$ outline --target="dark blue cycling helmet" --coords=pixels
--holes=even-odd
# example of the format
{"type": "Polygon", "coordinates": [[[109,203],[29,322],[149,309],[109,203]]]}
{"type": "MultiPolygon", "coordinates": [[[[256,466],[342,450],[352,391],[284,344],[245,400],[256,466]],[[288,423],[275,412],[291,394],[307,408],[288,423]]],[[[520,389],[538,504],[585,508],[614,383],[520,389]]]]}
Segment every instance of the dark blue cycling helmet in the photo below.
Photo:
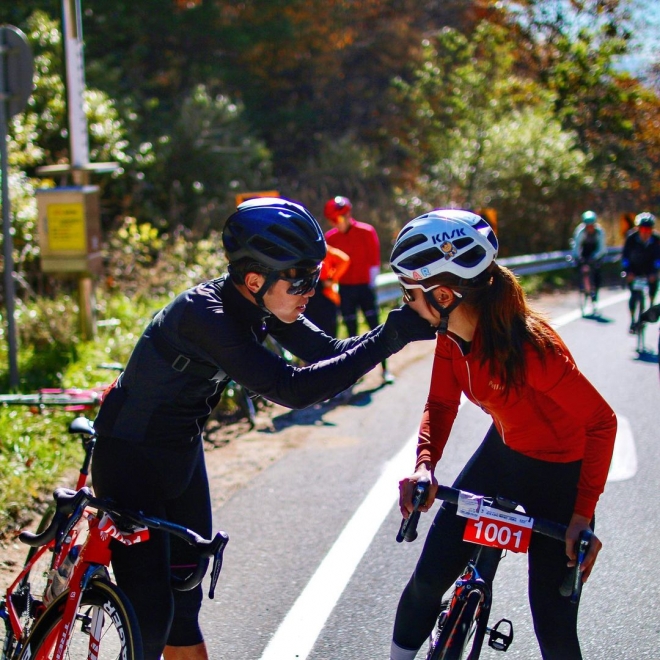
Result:
{"type": "Polygon", "coordinates": [[[223,230],[223,243],[227,257],[230,263],[243,259],[250,259],[269,271],[282,271],[291,268],[314,268],[326,257],[326,242],[319,224],[312,214],[300,204],[281,198],[264,197],[249,200],[239,205],[236,211],[228,219],[223,230]]]}

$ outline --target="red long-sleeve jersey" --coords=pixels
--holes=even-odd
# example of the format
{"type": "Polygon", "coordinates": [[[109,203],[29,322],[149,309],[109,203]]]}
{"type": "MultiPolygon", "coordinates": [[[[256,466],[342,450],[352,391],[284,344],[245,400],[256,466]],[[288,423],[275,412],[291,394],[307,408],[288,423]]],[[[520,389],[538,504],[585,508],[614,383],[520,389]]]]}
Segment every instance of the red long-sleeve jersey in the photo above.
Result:
{"type": "Polygon", "coordinates": [[[461,392],[490,415],[505,444],[516,451],[533,458],[554,462],[583,461],[574,512],[589,517],[593,515],[598,499],[604,488],[613,451],[617,425],[615,414],[602,397],[578,369],[567,349],[559,353],[548,352],[544,362],[530,345],[526,351],[526,377],[523,387],[505,392],[503,385],[477,357],[481,332],[477,329],[471,351],[465,356],[459,344],[451,335],[438,336],[429,395],[420,427],[417,454],[417,467],[426,462],[434,466],[441,457],[458,410],[461,392]]]}
{"type": "Polygon", "coordinates": [[[339,280],[339,285],[370,284],[370,269],[374,267],[380,267],[380,246],[378,236],[374,227],[366,223],[359,222],[351,217],[349,230],[344,234],[335,227],[329,230],[325,235],[328,244],[346,253],[350,258],[349,267],[339,280]]]}

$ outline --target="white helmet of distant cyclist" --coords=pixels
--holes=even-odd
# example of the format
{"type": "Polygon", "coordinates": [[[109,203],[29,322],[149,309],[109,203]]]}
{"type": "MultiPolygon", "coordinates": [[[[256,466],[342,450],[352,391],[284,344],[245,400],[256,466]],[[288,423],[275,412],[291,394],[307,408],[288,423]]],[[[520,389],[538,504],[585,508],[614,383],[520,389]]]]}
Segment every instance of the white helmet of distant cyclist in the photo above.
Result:
{"type": "Polygon", "coordinates": [[[412,220],[403,227],[396,240],[390,260],[393,271],[398,275],[414,280],[424,280],[442,273],[451,273],[463,279],[472,279],[484,272],[497,257],[498,249],[498,241],[490,225],[480,216],[469,211],[453,209],[435,209],[412,220]]]}

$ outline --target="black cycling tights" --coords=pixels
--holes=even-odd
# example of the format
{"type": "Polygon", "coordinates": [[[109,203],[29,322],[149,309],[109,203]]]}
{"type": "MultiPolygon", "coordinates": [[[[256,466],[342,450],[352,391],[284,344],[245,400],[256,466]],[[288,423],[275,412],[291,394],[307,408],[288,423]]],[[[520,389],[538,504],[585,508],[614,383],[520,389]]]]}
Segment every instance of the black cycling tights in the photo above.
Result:
{"type": "MultiPolygon", "coordinates": [[[[559,464],[528,458],[506,447],[492,427],[485,439],[456,480],[455,487],[491,496],[500,495],[522,504],[529,515],[542,517],[567,524],[572,516],[581,462],[559,464]]],[[[465,519],[455,516],[456,507],[445,503],[440,509],[430,530],[416,568],[400,599],[394,627],[393,639],[398,646],[405,649],[419,649],[427,639],[439,614],[442,596],[451,586],[471,556],[474,546],[462,541],[465,519]]],[[[529,597],[535,630],[544,660],[580,660],[582,656],[577,635],[577,607],[558,592],[567,570],[564,544],[534,533],[529,551],[529,597]]]]}
{"type": "MultiPolygon", "coordinates": [[[[99,438],[96,444],[93,463],[93,483],[96,494],[101,497],[112,497],[120,504],[185,526],[210,539],[212,531],[210,498],[201,439],[183,449],[149,447],[112,438],[99,438]]],[[[194,552],[184,541],[150,529],[150,538],[146,543],[128,546],[112,542],[112,564],[117,583],[131,601],[139,621],[144,647],[144,660],[160,660],[165,645],[180,646],[194,645],[204,641],[197,621],[202,599],[202,587],[186,592],[173,591],[170,585],[171,566],[183,566],[195,563],[194,552]]]]}

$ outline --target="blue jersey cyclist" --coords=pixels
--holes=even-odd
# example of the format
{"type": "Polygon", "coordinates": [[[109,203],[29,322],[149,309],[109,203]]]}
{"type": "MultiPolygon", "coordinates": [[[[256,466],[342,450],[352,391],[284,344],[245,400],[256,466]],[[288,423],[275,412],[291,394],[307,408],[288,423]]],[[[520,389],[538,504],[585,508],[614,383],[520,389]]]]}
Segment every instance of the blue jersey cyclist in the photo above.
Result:
{"type": "MultiPolygon", "coordinates": [[[[203,455],[202,436],[204,425],[230,379],[273,401],[292,408],[302,408],[337,395],[410,341],[435,338],[435,328],[406,305],[389,313],[386,322],[363,335],[342,340],[327,336],[303,316],[308,300],[313,296],[327,245],[317,220],[302,205],[278,198],[262,198],[244,202],[226,222],[222,237],[229,264],[229,273],[183,292],[153,318],[136,345],[124,372],[105,396],[95,423],[99,435],[93,465],[93,483],[98,496],[114,498],[119,504],[189,527],[207,538],[211,536],[211,502],[203,455]],[[268,334],[309,366],[296,367],[261,345],[268,334]]],[[[170,586],[170,567],[191,565],[190,549],[154,530],[147,544],[113,547],[113,567],[118,584],[125,591],[136,611],[143,639],[145,660],[206,660],[208,656],[198,622],[203,590],[176,592],[170,586]]]]}

